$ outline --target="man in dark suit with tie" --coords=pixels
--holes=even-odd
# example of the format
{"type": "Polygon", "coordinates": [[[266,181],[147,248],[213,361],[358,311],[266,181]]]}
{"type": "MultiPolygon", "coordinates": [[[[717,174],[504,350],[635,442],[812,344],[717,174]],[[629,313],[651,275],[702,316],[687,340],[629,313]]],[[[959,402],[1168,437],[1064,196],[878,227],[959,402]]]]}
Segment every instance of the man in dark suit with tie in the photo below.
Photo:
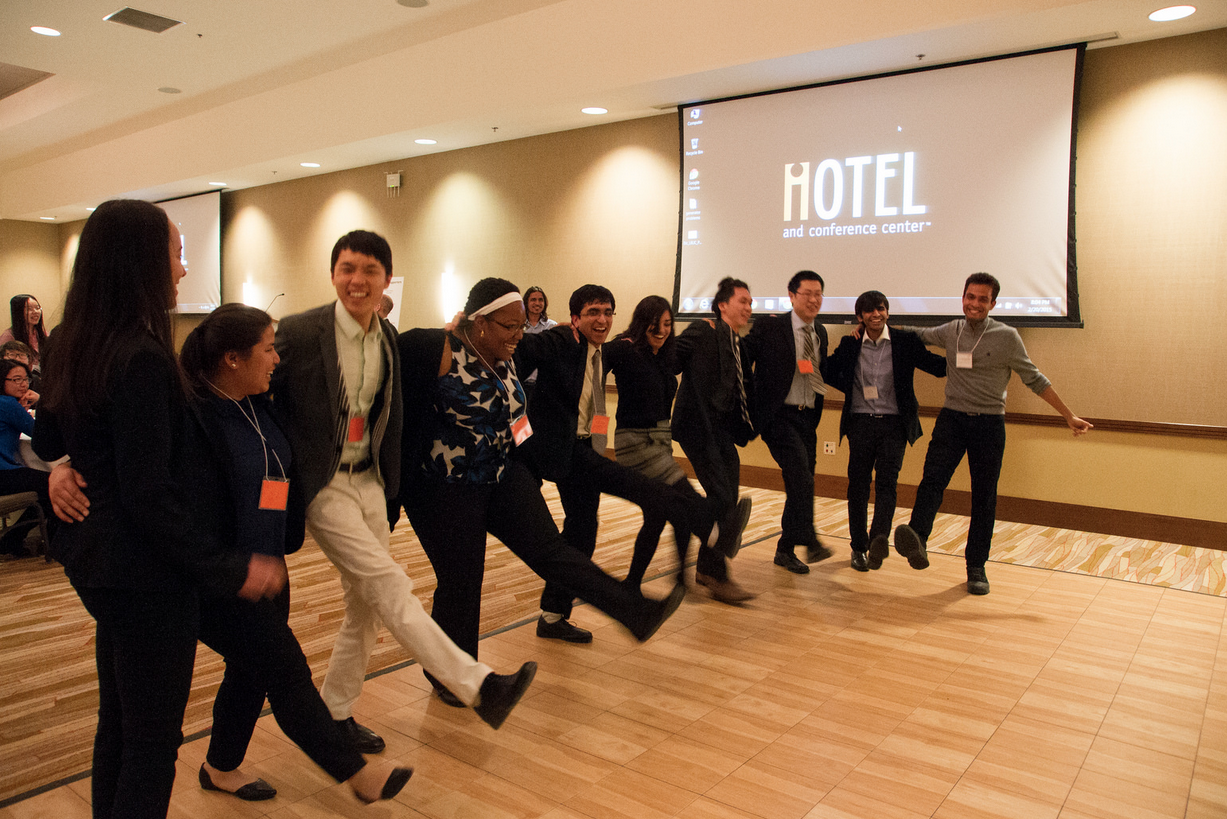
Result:
{"type": "Polygon", "coordinates": [[[782,516],[782,531],[774,558],[775,564],[797,574],[807,574],[810,568],[795,555],[795,546],[806,546],[806,562],[817,562],[832,554],[818,539],[813,523],[814,473],[816,462],[816,429],[820,421],[826,387],[821,374],[827,355],[828,337],[824,326],[814,323],[822,304],[824,282],[814,271],[803,270],[794,275],[787,286],[793,310],[785,314],[757,318],[745,342],[754,368],[755,402],[754,424],[781,470],[785,488],[785,504],[782,516]]]}
{"type": "Polygon", "coordinates": [[[889,538],[896,506],[897,480],[906,448],[922,435],[913,383],[916,367],[937,377],[946,376],[946,358],[930,352],[914,332],[888,327],[889,301],[883,293],[871,290],[858,296],[854,309],[862,331],[859,337],[846,335],[828,359],[826,373],[828,383],[845,394],[840,423],[840,437],[847,436],[850,448],[847,498],[853,569],[863,572],[878,569],[889,552],[889,538]],[[873,523],[869,526],[867,508],[872,480],[875,486],[873,523]]]}
{"type": "Polygon", "coordinates": [[[361,753],[379,753],[385,743],[375,732],[355,722],[351,711],[359,696],[381,622],[421,665],[496,728],[527,688],[536,666],[529,662],[515,675],[499,675],[456,646],[426,613],[413,592],[413,583],[389,553],[389,500],[397,495],[400,478],[402,402],[396,328],[376,314],[382,293],[392,279],[391,249],[383,237],[368,231],[353,231],[340,238],[332,250],[331,275],[337,301],[281,320],[274,341],[280,360],[271,380],[275,414],[293,450],[287,528],[288,552],[302,543],[305,527],[341,574],[346,615],[335,643],[321,694],[336,721],[361,753]]]}
{"type": "MultiPolygon", "coordinates": [[[[554,327],[541,334],[525,334],[516,347],[515,360],[517,372],[539,374],[527,411],[533,434],[516,451],[539,479],[554,481],[566,516],[562,533],[570,544],[589,558],[595,552],[600,494],[613,494],[666,517],[679,533],[679,557],[684,561],[689,531],[712,528],[698,519],[701,511],[691,506],[685,496],[605,457],[609,419],[605,409],[604,390],[605,374],[600,351],[612,327],[615,308],[613,293],[601,285],[585,284],[570,296],[571,325],[554,327]]],[[[541,598],[542,613],[537,623],[536,636],[576,643],[591,643],[593,633],[570,622],[574,593],[555,583],[547,583],[541,598]]]]}
{"type": "Polygon", "coordinates": [[[682,448],[706,494],[708,515],[719,523],[720,533],[717,543],[699,545],[695,581],[708,589],[714,599],[733,605],[747,601],[756,596],[731,579],[726,558],[735,556],[751,510],[750,498],[739,498],[739,456],[737,450],[755,437],[750,418],[752,380],[740,331],[750,320],[752,300],[746,282],[727,277],[719,283],[713,302],[714,320],[692,322],[677,339],[675,364],[682,377],[672,417],[672,437],[682,448]]]}

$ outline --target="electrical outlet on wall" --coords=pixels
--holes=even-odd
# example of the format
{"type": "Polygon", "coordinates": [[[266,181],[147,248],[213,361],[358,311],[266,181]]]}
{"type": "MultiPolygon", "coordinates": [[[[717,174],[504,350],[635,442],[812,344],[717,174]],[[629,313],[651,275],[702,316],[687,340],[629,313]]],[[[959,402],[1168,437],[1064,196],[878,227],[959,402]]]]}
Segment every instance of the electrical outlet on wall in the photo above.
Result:
{"type": "Polygon", "coordinates": [[[826,455],[835,455],[836,451],[836,442],[830,441],[825,441],[823,447],[823,453],[826,455]]]}

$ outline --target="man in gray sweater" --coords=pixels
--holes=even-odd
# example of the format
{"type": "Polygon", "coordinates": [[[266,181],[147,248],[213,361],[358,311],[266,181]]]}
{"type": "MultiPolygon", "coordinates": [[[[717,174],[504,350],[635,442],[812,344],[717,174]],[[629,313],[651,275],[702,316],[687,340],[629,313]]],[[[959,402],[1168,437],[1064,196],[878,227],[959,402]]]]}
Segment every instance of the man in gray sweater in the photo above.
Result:
{"type": "Polygon", "coordinates": [[[971,477],[972,509],[966,548],[967,587],[970,594],[989,594],[989,585],[984,568],[989,554],[994,525],[998,482],[1005,446],[1005,398],[1011,372],[1017,372],[1024,384],[1059,412],[1076,437],[1085,434],[1093,425],[1073,414],[1029,358],[1018,331],[989,317],[1001,287],[996,278],[986,273],[974,273],[966,281],[962,299],[964,318],[935,327],[916,330],[924,343],[945,348],[948,365],[944,407],[939,414],[927,452],[923,474],[909,524],[900,525],[895,532],[895,547],[916,570],[929,566],[926,547],[945,489],[966,453],[971,477]]]}

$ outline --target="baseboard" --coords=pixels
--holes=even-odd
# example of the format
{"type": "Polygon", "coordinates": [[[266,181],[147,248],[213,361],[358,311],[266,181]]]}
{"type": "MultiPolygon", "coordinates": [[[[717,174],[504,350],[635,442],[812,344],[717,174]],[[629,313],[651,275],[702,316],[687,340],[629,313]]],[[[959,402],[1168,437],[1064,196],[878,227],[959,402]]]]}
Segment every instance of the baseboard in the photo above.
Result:
{"type": "MultiPolygon", "coordinates": [[[[1180,544],[1227,551],[1227,523],[1005,496],[998,496],[997,519],[1011,522],[1180,544]]],[[[743,486],[784,491],[782,476],[779,469],[741,465],[740,481],[743,486]]],[[[839,476],[815,475],[815,496],[840,499],[846,498],[847,479],[839,476]]],[[[947,489],[940,511],[952,514],[970,515],[971,492],[947,489]]],[[[897,487],[899,506],[913,506],[916,495],[916,486],[901,484],[897,487]]],[[[678,461],[687,474],[693,477],[693,472],[686,458],[678,457],[678,461]]]]}

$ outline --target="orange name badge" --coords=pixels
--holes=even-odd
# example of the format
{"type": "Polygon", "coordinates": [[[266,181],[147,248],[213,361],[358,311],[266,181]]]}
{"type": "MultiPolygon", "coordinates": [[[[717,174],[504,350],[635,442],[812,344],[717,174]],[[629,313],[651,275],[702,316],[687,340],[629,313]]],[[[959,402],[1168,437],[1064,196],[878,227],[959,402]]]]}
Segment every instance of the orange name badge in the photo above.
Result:
{"type": "Polygon", "coordinates": [[[361,442],[365,429],[365,417],[350,417],[347,442],[361,442]]]}
{"type": "Polygon", "coordinates": [[[592,417],[591,422],[591,433],[595,435],[607,435],[609,427],[609,416],[598,414],[592,417]]]}
{"type": "Polygon", "coordinates": [[[809,374],[813,372],[813,363],[808,359],[797,359],[797,366],[800,373],[805,374],[809,374]]]}
{"type": "Polygon", "coordinates": [[[523,444],[528,438],[532,436],[533,432],[527,415],[522,415],[517,420],[512,423],[511,427],[514,443],[518,446],[523,444]]]}
{"type": "Polygon", "coordinates": [[[265,478],[262,483],[258,508],[264,510],[285,511],[287,507],[289,480],[282,478],[265,478]]]}

